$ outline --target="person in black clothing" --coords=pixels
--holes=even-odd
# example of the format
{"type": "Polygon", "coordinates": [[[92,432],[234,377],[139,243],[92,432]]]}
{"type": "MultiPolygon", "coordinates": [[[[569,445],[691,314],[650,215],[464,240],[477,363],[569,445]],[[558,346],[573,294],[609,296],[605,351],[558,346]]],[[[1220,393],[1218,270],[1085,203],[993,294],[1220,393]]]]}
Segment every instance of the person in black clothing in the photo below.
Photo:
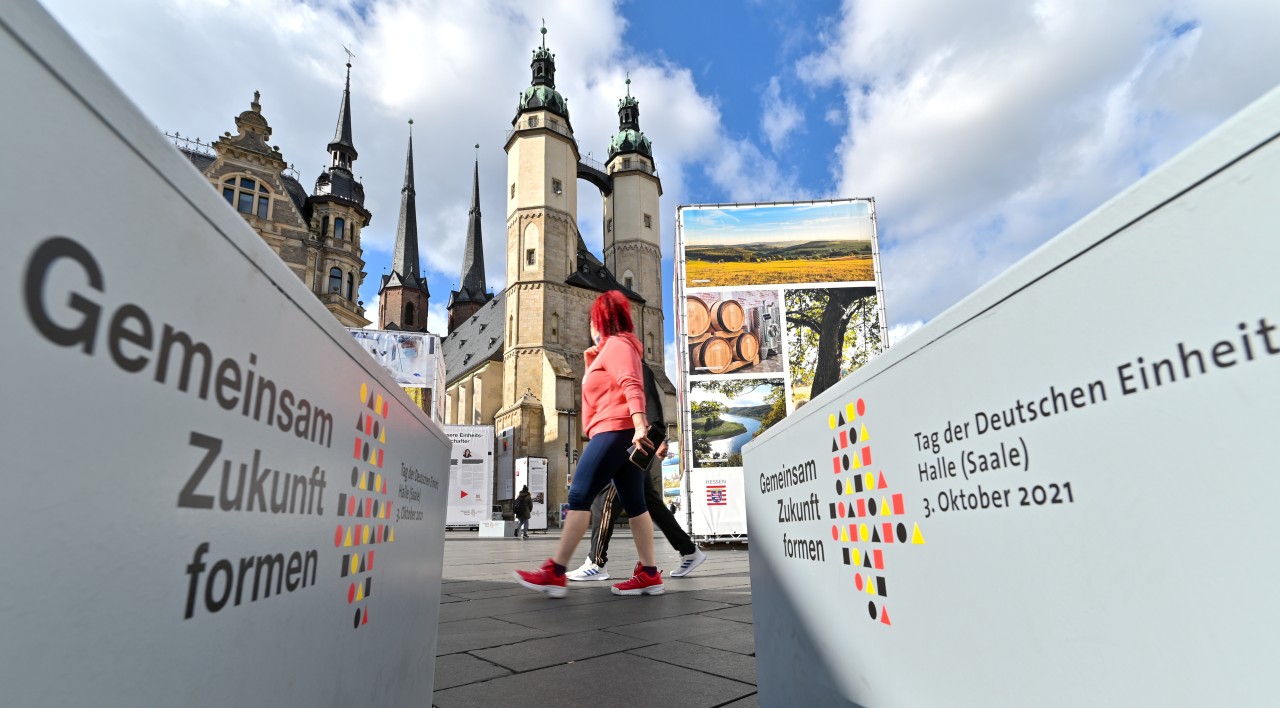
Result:
{"type": "MultiPolygon", "coordinates": [[[[667,449],[665,440],[659,447],[646,471],[645,500],[654,524],[659,528],[672,546],[683,557],[680,567],[672,573],[672,577],[682,577],[689,574],[706,559],[705,553],[700,550],[680,525],[663,499],[660,466],[667,449]]],[[[567,574],[567,579],[575,581],[606,580],[609,576],[605,569],[608,547],[615,523],[623,510],[613,485],[608,485],[597,495],[592,507],[590,555],[582,567],[567,574]]],[[[646,403],[646,416],[651,423],[664,424],[660,392],[648,366],[642,366],[646,403]]]]}
{"type": "Polygon", "coordinates": [[[523,538],[528,538],[529,519],[532,511],[532,498],[526,484],[522,488],[513,505],[513,511],[517,519],[517,524],[514,532],[513,537],[521,536],[521,530],[523,526],[523,538]]]}

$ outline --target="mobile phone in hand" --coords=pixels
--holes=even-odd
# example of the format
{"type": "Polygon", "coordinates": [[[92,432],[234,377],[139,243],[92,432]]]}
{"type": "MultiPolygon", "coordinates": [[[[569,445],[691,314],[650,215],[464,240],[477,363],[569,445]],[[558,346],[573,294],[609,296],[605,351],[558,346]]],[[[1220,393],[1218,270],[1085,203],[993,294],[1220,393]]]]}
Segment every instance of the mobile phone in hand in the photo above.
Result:
{"type": "Polygon", "coordinates": [[[647,451],[635,445],[631,446],[628,450],[630,462],[643,470],[647,469],[657,449],[666,438],[665,426],[655,423],[651,423],[646,432],[646,437],[651,444],[651,449],[647,451]]]}

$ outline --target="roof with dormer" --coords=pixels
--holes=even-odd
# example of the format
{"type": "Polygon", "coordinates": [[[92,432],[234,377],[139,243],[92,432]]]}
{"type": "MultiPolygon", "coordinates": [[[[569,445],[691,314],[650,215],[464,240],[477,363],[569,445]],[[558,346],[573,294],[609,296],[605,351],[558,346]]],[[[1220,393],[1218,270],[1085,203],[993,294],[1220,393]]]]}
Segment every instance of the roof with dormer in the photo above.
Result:
{"type": "Polygon", "coordinates": [[[505,342],[503,293],[498,293],[491,300],[458,326],[444,338],[442,344],[446,373],[446,386],[449,386],[487,361],[501,361],[505,342]]]}

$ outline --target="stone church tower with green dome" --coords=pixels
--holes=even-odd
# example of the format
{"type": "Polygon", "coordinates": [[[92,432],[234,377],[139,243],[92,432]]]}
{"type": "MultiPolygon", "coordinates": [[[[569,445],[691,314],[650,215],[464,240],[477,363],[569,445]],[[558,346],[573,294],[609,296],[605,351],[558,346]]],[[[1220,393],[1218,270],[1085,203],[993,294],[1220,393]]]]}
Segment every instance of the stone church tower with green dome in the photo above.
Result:
{"type": "Polygon", "coordinates": [[[548,458],[548,510],[558,511],[560,502],[566,501],[574,454],[585,445],[580,416],[583,352],[590,344],[588,313],[595,298],[606,290],[621,290],[631,301],[637,336],[644,345],[644,359],[664,392],[664,408],[672,439],[675,431],[675,389],[665,375],[659,198],[662,192],[650,141],[639,129],[639,101],[628,91],[618,104],[619,128],[609,147],[605,166],[583,159],[574,136],[567,99],[555,89],[555,57],[546,46],[544,26],[542,46],[533,51],[530,86],[522,91],[504,148],[508,156],[506,209],[506,288],[460,323],[453,324],[444,346],[447,374],[446,423],[495,425],[498,430],[514,429],[515,455],[548,458]],[[579,231],[577,212],[579,186],[598,189],[604,203],[604,260],[589,252],[579,231]]]}

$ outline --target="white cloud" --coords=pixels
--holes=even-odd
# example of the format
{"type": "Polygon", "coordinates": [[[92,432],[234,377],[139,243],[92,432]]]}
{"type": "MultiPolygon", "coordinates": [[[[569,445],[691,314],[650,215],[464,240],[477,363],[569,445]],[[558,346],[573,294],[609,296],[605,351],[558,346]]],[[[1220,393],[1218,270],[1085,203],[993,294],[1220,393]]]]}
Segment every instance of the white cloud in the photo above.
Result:
{"type": "Polygon", "coordinates": [[[762,98],[762,107],[761,126],[773,152],[778,153],[785,145],[787,137],[803,124],[804,114],[794,102],[787,101],[782,98],[779,77],[773,76],[762,98]]]}
{"type": "Polygon", "coordinates": [[[904,338],[921,328],[925,323],[919,319],[915,321],[891,325],[889,329],[888,338],[889,346],[893,346],[899,343],[904,338]]]}
{"type": "Polygon", "coordinates": [[[366,310],[365,317],[370,320],[370,325],[366,326],[365,329],[381,329],[380,323],[379,296],[375,294],[370,301],[365,304],[366,310]]]}
{"type": "Polygon", "coordinates": [[[960,5],[934,0],[914,3],[846,3],[839,26],[823,38],[825,48],[799,62],[797,72],[814,87],[836,86],[843,91],[847,129],[838,148],[834,175],[838,193],[876,196],[888,306],[909,320],[928,318],[949,306],[1280,81],[1280,46],[1268,34],[1280,23],[1280,3],[1213,3],[1206,0],[1115,2],[1048,0],[1022,6],[988,0],[960,5]]]}

